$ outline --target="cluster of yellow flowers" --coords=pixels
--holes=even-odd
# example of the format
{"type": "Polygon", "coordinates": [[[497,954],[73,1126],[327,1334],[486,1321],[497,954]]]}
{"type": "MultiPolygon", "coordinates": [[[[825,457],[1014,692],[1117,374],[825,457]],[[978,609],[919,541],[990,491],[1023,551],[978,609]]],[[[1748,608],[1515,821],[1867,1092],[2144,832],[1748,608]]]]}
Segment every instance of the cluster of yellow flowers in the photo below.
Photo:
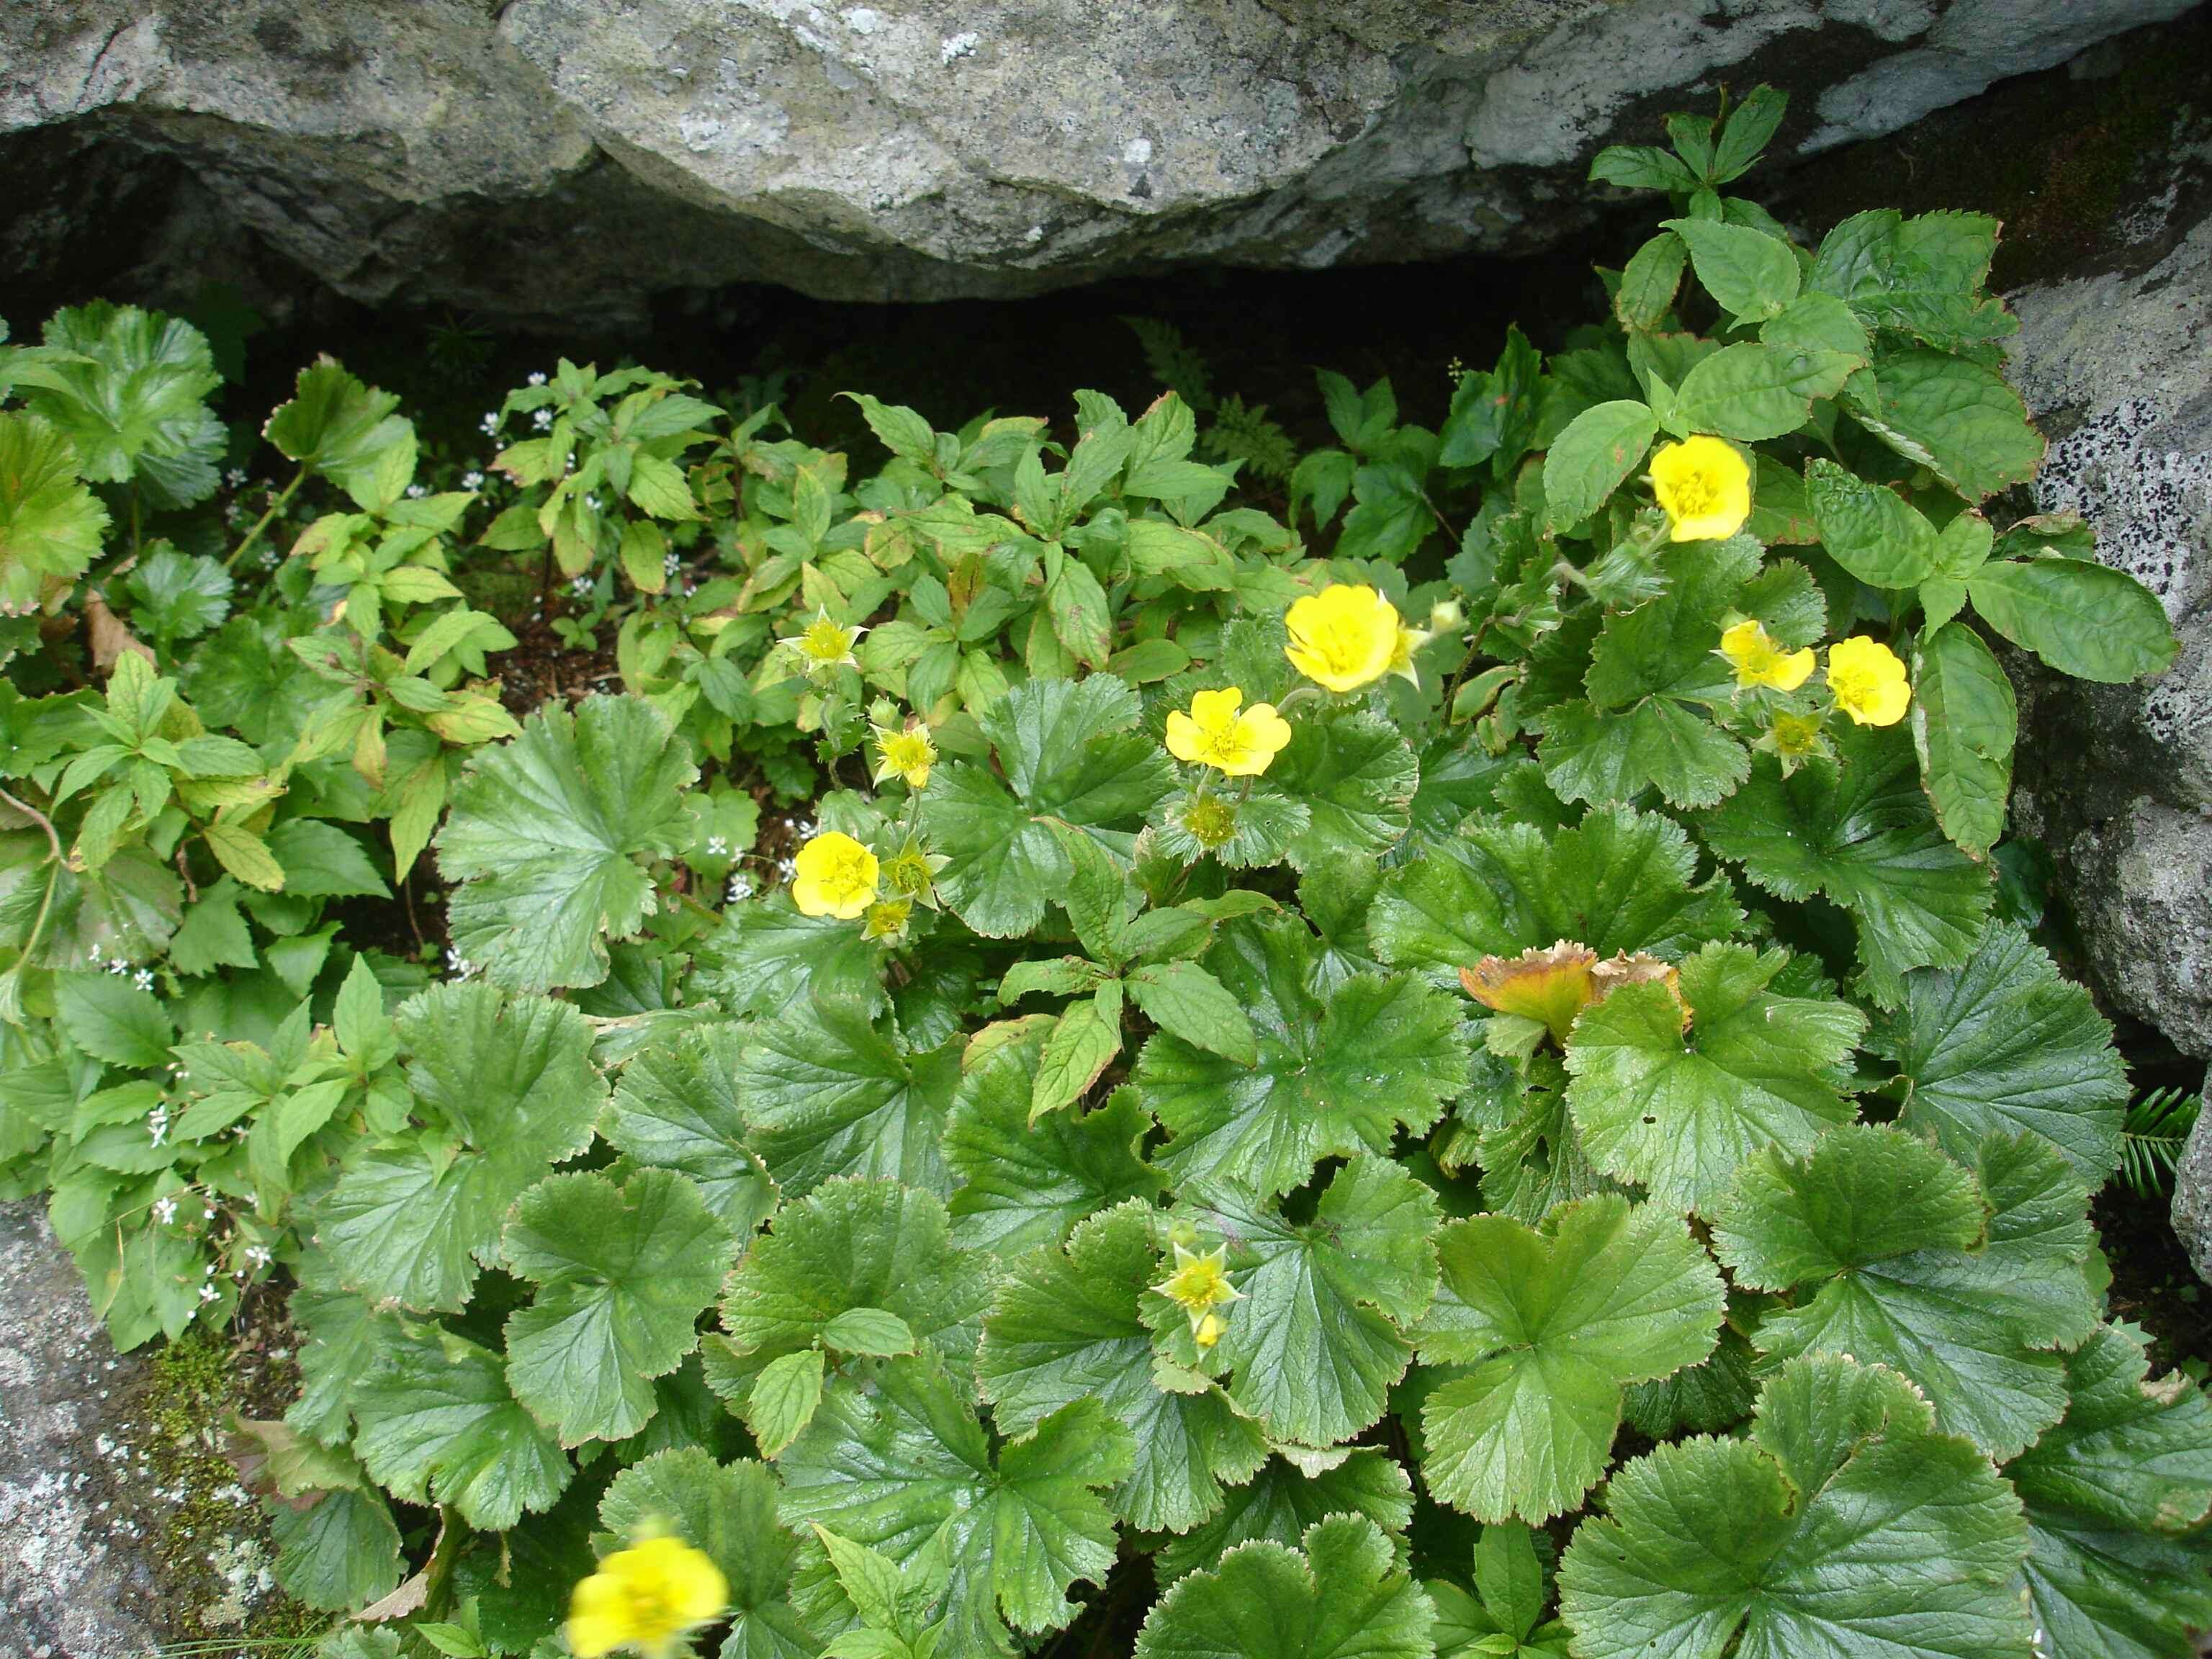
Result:
{"type": "MultiPolygon", "coordinates": [[[[933,859],[910,835],[887,862],[856,836],[834,830],[810,837],[795,855],[791,895],[804,915],[848,920],[866,917],[864,931],[870,939],[896,939],[903,933],[916,902],[927,899],[942,859],[933,859]],[[892,896],[880,896],[887,885],[892,896]]],[[[916,795],[926,787],[939,753],[926,726],[913,720],[903,726],[872,726],[877,762],[872,777],[879,784],[896,778],[916,795]]]]}
{"type": "MultiPolygon", "coordinates": [[[[1672,542],[1730,538],[1741,530],[1751,511],[1750,469],[1740,451],[1720,438],[1701,435],[1662,447],[1651,457],[1650,477],[1656,498],[1668,517],[1672,542]]],[[[1911,696],[1905,665],[1886,645],[1863,635],[1840,640],[1828,648],[1826,683],[1837,707],[1857,725],[1887,726],[1904,718],[1911,696]]],[[[1814,672],[1815,653],[1810,648],[1786,652],[1755,619],[1737,622],[1722,633],[1719,651],[1735,668],[1739,687],[1795,691],[1814,672]]],[[[1784,755],[1808,753],[1818,734],[1818,720],[1784,712],[1774,720],[1776,742],[1784,755]]]]}

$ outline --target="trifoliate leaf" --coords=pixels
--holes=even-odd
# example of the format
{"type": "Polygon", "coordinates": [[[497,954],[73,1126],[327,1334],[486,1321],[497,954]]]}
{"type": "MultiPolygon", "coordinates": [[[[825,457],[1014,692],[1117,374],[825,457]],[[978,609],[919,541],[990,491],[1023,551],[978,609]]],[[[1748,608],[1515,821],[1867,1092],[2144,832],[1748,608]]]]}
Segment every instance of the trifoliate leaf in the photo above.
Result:
{"type": "Polygon", "coordinates": [[[1735,931],[1743,918],[1724,879],[1692,887],[1698,854],[1683,830],[1665,816],[1611,805],[1591,810],[1577,826],[1547,836],[1538,825],[1480,817],[1438,843],[1435,854],[1389,872],[1370,916],[1370,931],[1377,955],[1390,963],[1456,970],[1488,955],[1510,956],[1566,939],[1586,945],[1601,956],[1642,951],[1672,959],[1735,931]]]}
{"type": "Polygon", "coordinates": [[[957,1039],[918,1054],[903,1048],[890,1022],[873,1022],[854,1004],[823,1000],[758,1026],[741,1053],[740,1098],[754,1130],[752,1146],[787,1196],[802,1195],[835,1176],[889,1176],[943,1195],[951,1189],[940,1143],[960,1061],[957,1039]]]}
{"type": "Polygon", "coordinates": [[[550,1507],[574,1473],[553,1432],[537,1422],[509,1391],[504,1364],[492,1352],[436,1328],[410,1328],[404,1340],[386,1348],[374,1367],[354,1383],[355,1448],[377,1481],[405,1502],[452,1504],[471,1526],[500,1530],[514,1525],[523,1513],[550,1507]]]}
{"type": "Polygon", "coordinates": [[[1146,812],[1173,785],[1172,764],[1162,749],[1135,730],[1140,708],[1134,690],[1114,675],[1099,674],[1083,681],[1034,678],[1012,689],[981,715],[980,723],[996,751],[1004,781],[980,766],[954,763],[941,769],[923,799],[923,821],[932,848],[950,860],[937,878],[939,890],[963,921],[988,937],[1011,937],[1033,929],[1070,878],[1067,855],[1043,818],[1082,828],[1125,854],[1146,812]]]}
{"type": "Polygon", "coordinates": [[[1789,1362],[1765,1386],[1747,1439],[1698,1438],[1661,1447],[1616,1472],[1607,1486],[1606,1515],[1580,1526],[1560,1567],[1561,1612],[1586,1659],[1650,1659],[1653,1654],[1717,1656],[1727,1650],[1743,1659],[1981,1659],[2028,1651],[2029,1622],[2012,1585],[2025,1542],[2019,1500],[1969,1441],[1935,1431],[1926,1403],[1893,1371],[1828,1356],[1789,1362]]]}
{"type": "Polygon", "coordinates": [[[30,412],[0,412],[0,605],[15,613],[57,605],[99,553],[108,514],[81,481],[75,451],[68,439],[50,422],[30,412]]]}
{"type": "Polygon", "coordinates": [[[658,908],[653,884],[639,858],[673,857],[690,844],[690,812],[684,794],[696,775],[683,740],[653,705],[637,696],[593,696],[576,708],[544,706],[526,721],[519,738],[472,757],[454,789],[450,816],[437,839],[440,869],[460,884],[448,901],[453,946],[496,981],[526,989],[597,985],[609,971],[605,938],[629,936],[658,908]]]}
{"type": "Polygon", "coordinates": [[[810,994],[817,997],[863,1004],[873,1014],[882,1008],[884,945],[867,939],[859,925],[831,916],[805,917],[781,892],[768,899],[733,905],[725,912],[722,928],[700,942],[690,985],[696,994],[714,1000],[736,1018],[773,1017],[810,994]]]}
{"type": "Polygon", "coordinates": [[[1097,1399],[1133,1434],[1132,1471],[1108,1498],[1118,1516],[1136,1527],[1182,1532],[1213,1514],[1223,1503],[1223,1485],[1251,1478],[1267,1455],[1267,1443],[1257,1424],[1239,1413],[1218,1387],[1189,1376],[1171,1393],[1156,1380],[1152,1339],[1139,1311],[1145,1291],[1163,1275],[1152,1239],[1152,1206],[1133,1200],[1077,1226],[1064,1250],[1049,1247],[1012,1262],[996,1291],[977,1364],[979,1385],[1001,1433],[1020,1435],[1054,1410],[1087,1396],[1097,1399]]]}
{"type": "Polygon", "coordinates": [[[2212,1553],[2197,1528],[2212,1505],[2212,1413],[2200,1389],[2179,1375],[2149,1382],[2142,1340],[2129,1328],[2107,1326],[2065,1360],[2068,1404],[2063,1419],[2004,1470],[2027,1505],[2030,1537],[2026,1576],[2044,1650],[2052,1659],[2189,1659],[2195,1650],[2193,1633],[2212,1624],[2212,1553]]]}
{"type": "Polygon", "coordinates": [[[1403,1467],[1385,1452],[1361,1447],[1310,1474],[1282,1456],[1270,1457],[1252,1481],[1228,1491],[1221,1511],[1182,1536],[1163,1538],[1154,1559],[1156,1572],[1163,1583],[1190,1572],[1214,1569],[1229,1550],[1254,1540],[1266,1540],[1296,1548],[1307,1528],[1328,1515],[1360,1515],[1395,1538],[1402,1535],[1413,1516],[1412,1483],[1403,1467]]]}
{"type": "Polygon", "coordinates": [[[1679,998],[1662,982],[1626,985],[1581,1014],[1567,1048],[1568,1103],[1586,1150],[1598,1167],[1625,1180],[1644,1182],[1654,1198],[1705,1213],[1726,1192],[1745,1159],[1767,1146],[1804,1152],[1831,1126],[1851,1117],[1846,1063],[1866,1024],[1857,1009],[1830,998],[1778,996],[1769,988],[1790,960],[1786,951],[1716,943],[1681,962],[1679,998]]]}
{"type": "Polygon", "coordinates": [[[1137,1659],[1430,1659],[1434,1605],[1399,1563],[1388,1536],[1364,1516],[1334,1516],[1314,1523],[1303,1539],[1303,1553],[1267,1540],[1242,1545],[1224,1556],[1217,1570],[1187,1575],[1165,1593],[1147,1617],[1133,1650],[1137,1659]]]}
{"type": "Polygon", "coordinates": [[[1225,1243],[1230,1279],[1241,1297],[1214,1310],[1224,1326],[1217,1344],[1203,1356],[1194,1347],[1184,1309],[1158,1293],[1146,1298],[1145,1315],[1171,1362],[1233,1371],[1228,1391],[1240,1408],[1262,1419],[1273,1441],[1328,1448],[1373,1424],[1382,1413],[1389,1390],[1404,1373],[1413,1348],[1405,1332],[1427,1308],[1436,1287],[1434,1236],[1438,1210],[1434,1193],[1386,1157],[1360,1156],[1340,1167],[1322,1192],[1310,1223],[1294,1223],[1246,1186],[1217,1180],[1186,1188],[1176,1218],[1194,1230],[1202,1249],[1225,1243]]]}
{"type": "Polygon", "coordinates": [[[787,1598],[800,1541],[777,1522],[777,1482],[766,1467],[744,1459],[722,1465],[697,1447],[655,1454],[617,1474],[599,1503],[599,1522],[613,1540],[623,1540],[656,1526],[709,1556],[729,1585],[729,1630],[720,1650],[722,1659],[811,1659],[821,1650],[820,1640],[801,1621],[787,1598]]]}
{"type": "Polygon", "coordinates": [[[1303,871],[1331,852],[1347,851],[1374,856],[1387,849],[1407,830],[1419,775],[1419,762],[1395,725],[1377,714],[1350,710],[1303,714],[1292,722],[1292,739],[1267,770],[1267,787],[1307,811],[1308,821],[1290,840],[1288,855],[1292,866],[1303,871]]]}
{"type": "Polygon", "coordinates": [[[718,1363],[716,1382],[727,1395],[743,1389],[740,1379],[780,1357],[824,1342],[850,1353],[855,1350],[831,1339],[830,1329],[841,1316],[861,1308],[896,1317],[913,1338],[936,1349],[951,1373],[964,1382],[972,1370],[982,1315],[991,1296],[988,1259],[951,1245],[944,1205],[933,1194],[891,1182],[839,1179],[781,1210],[732,1277],[723,1307],[729,1364],[718,1363]]]}
{"type": "Polygon", "coordinates": [[[655,1408],[649,1379],[672,1371],[696,1345],[696,1318],[714,1298],[730,1252],[730,1238],[688,1178],[670,1170],[636,1170],[621,1188],[597,1173],[554,1176],[523,1194],[504,1231],[502,1248],[509,1270],[538,1286],[534,1302],[509,1316],[506,1328],[509,1382],[517,1396],[570,1446],[589,1439],[617,1440],[638,1431],[655,1408]]]}
{"type": "Polygon", "coordinates": [[[450,983],[425,991],[399,1009],[395,1020],[402,1048],[414,1055],[408,1076],[422,1116],[434,1116],[466,1150],[447,1159],[420,1135],[362,1150],[349,1160],[315,1213],[314,1227],[343,1282],[375,1298],[418,1309],[459,1310],[467,1300],[479,1262],[496,1261],[499,1229],[508,1206],[556,1163],[585,1150],[606,1090],[590,1060],[592,1030],[575,1009],[540,997],[509,999],[489,985],[450,983]]]}
{"type": "Polygon", "coordinates": [[[953,1237],[963,1247],[1010,1255],[1058,1241],[1081,1218],[1132,1197],[1154,1199],[1164,1188],[1164,1179],[1144,1163],[1137,1150],[1152,1121],[1138,1103],[1134,1090],[1121,1089],[1088,1113],[1059,1112],[1030,1124],[1028,1115],[1040,1038],[1036,1028],[973,1059],[957,1087],[943,1142],[944,1157],[960,1185],[950,1200],[953,1237]]]}
{"type": "Polygon", "coordinates": [[[939,1364],[927,1356],[870,1363],[874,1387],[832,1389],[809,1428],[783,1453],[781,1516],[787,1524],[817,1522],[904,1564],[929,1547],[940,1530],[950,1571],[942,1659],[974,1659],[1014,1651],[1008,1628],[1036,1635],[1066,1625],[1078,1611],[1066,1594],[1077,1579],[1102,1583],[1115,1559],[1113,1518],[1097,1488],[1115,1486],[1128,1474],[1132,1455],[1130,1433],[1094,1401],[1077,1401],[1042,1419],[1030,1437],[1005,1444],[994,1462],[984,1429],[939,1364]]]}
{"type": "Polygon", "coordinates": [[[1752,882],[1786,900],[1799,901],[1820,892],[1850,912],[1857,926],[1862,988],[1881,1006],[1893,1006],[1903,992],[1903,975],[1917,967],[1960,965],[1972,949],[1994,901],[1990,871],[1953,846],[1934,817],[1908,736],[1902,728],[1852,728],[1835,735],[1838,759],[1808,759],[1786,780],[1771,756],[1759,757],[1747,785],[1701,823],[1706,840],[1717,853],[1740,862],[1752,882]]]}
{"type": "Polygon", "coordinates": [[[31,410],[57,426],[74,445],[83,477],[94,481],[135,483],[149,503],[156,507],[187,507],[214,494],[219,482],[216,465],[228,441],[223,425],[203,400],[222,383],[205,337],[188,323],[159,313],[99,301],[56,313],[45,325],[44,341],[59,355],[40,362],[35,374],[18,373],[31,410]]]}
{"type": "Polygon", "coordinates": [[[1468,1059],[1458,1002],[1409,975],[1354,976],[1322,997],[1311,984],[1319,947],[1309,928],[1297,918],[1249,919],[1224,926],[1204,963],[1249,1013],[1258,1042],[1259,1064],[1249,1068],[1162,1032],[1146,1041],[1133,1076],[1142,1100],[1172,1136],[1155,1160],[1171,1179],[1231,1178],[1273,1194],[1299,1186],[1322,1157],[1389,1152],[1401,1126],[1418,1133],[1434,1122],[1441,1103],[1463,1085],[1468,1059]]]}
{"type": "Polygon", "coordinates": [[[1801,1161],[1771,1150],[1752,1158],[1716,1222],[1717,1247],[1741,1286],[1796,1292],[1796,1306],[1767,1312],[1753,1333],[1754,1344],[1771,1357],[1832,1352],[1893,1366],[1924,1390],[1942,1428],[1966,1436],[1998,1459],[2016,1454],[2060,1415],[2064,1400],[2058,1346],[2081,1341],[2094,1327],[2097,1301],[2082,1271],[2092,1243],[2085,1218],[2087,1194],[2053,1148],[2036,1139],[1990,1139],[1981,1156],[1980,1178],[1917,1138],[1891,1126],[1855,1125],[1835,1130],[1801,1161]]]}
{"type": "Polygon", "coordinates": [[[718,1022],[684,1028],[662,1037],[633,1058],[624,1069],[600,1128],[610,1143],[641,1165],[678,1170],[694,1181],[710,1210],[740,1239],[749,1236],[775,1207],[777,1189],[744,1140],[747,1128],[736,1092],[744,1032],[735,1024],[718,1022]]]}
{"type": "Polygon", "coordinates": [[[2112,1030],[2085,989],[2063,978],[2049,956],[2010,922],[1992,922],[1969,958],[1955,969],[1921,969],[1905,976],[1904,999],[1894,1012],[1877,1020],[1868,1047],[1892,1061],[1908,1086],[1898,1121],[1933,1137],[1956,1158],[1971,1160],[1989,1133],[2033,1132],[2060,1149],[2084,1183],[2094,1188],[2118,1165],[2129,1091],[2125,1067],[2112,1042],[2112,1030]]]}
{"type": "Polygon", "coordinates": [[[1449,1224],[1437,1237],[1443,1290],[1419,1335],[1423,1363],[1474,1366],[1430,1394],[1423,1407],[1424,1480],[1433,1495],[1489,1522],[1515,1516],[1537,1522],[1572,1509],[1603,1474],[1620,1419],[1625,1385],[1654,1380],[1702,1360],[1711,1350],[1725,1300],[1719,1275],[1681,1218],[1654,1204],[1632,1208],[1626,1197],[1608,1194],[1559,1207],[1538,1231],[1504,1216],[1480,1216],[1449,1224]]]}

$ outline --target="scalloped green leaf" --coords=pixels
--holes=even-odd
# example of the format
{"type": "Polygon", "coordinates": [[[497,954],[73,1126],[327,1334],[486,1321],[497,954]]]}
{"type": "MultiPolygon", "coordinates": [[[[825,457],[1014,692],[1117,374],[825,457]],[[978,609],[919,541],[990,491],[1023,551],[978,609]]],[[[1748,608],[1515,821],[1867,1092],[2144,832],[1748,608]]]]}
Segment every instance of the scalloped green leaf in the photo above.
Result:
{"type": "Polygon", "coordinates": [[[695,1182],[710,1210],[740,1239],[750,1234],[775,1207],[777,1188],[746,1142],[748,1127],[737,1094],[745,1030],[731,1022],[681,1028],[642,1049],[624,1068],[599,1127],[608,1141],[639,1165],[678,1171],[695,1182]]]}
{"type": "Polygon", "coordinates": [[[940,1144],[960,1062],[957,1039],[916,1053],[903,1046],[894,1022],[872,1020],[859,1005],[822,1000],[756,1027],[741,1055],[740,1098],[753,1130],[751,1145],[784,1194],[796,1197],[836,1176],[891,1177],[943,1195],[951,1188],[940,1144]]]}
{"type": "Polygon", "coordinates": [[[1430,1659],[1435,1610],[1425,1592],[1406,1573],[1388,1537],[1364,1516],[1334,1516],[1314,1523],[1297,1550],[1267,1540],[1243,1544],[1229,1553],[1215,1570],[1184,1576],[1155,1604],[1137,1638],[1135,1659],[1430,1659]]]}

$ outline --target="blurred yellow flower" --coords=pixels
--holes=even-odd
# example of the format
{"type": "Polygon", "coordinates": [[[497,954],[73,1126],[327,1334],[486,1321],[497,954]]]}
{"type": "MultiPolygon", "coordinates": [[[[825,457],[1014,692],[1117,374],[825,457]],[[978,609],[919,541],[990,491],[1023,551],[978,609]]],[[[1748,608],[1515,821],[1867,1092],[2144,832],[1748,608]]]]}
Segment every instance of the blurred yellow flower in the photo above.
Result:
{"type": "Polygon", "coordinates": [[[879,784],[897,776],[912,790],[924,789],[938,753],[927,729],[920,726],[903,730],[878,726],[872,728],[878,762],[872,778],[879,784]]]}
{"type": "Polygon", "coordinates": [[[1399,646],[1401,619],[1394,606],[1373,587],[1332,583],[1318,593],[1301,598],[1291,605],[1285,619],[1290,639],[1285,654],[1298,672],[1331,691],[1347,692],[1368,685],[1389,672],[1399,646]]]}
{"type": "Polygon", "coordinates": [[[581,1659],[599,1659],[619,1648],[631,1648],[649,1659],[664,1659],[684,1632],[718,1617],[727,1607],[728,1586],[723,1575],[706,1554],[671,1536],[647,1537],[603,1559],[594,1572],[575,1584],[565,1632],[569,1648],[581,1659]]]}
{"type": "Polygon", "coordinates": [[[1275,756],[1291,742],[1291,729],[1270,703],[1260,702],[1240,713],[1242,690],[1233,686],[1195,692],[1189,711],[1171,711],[1166,720],[1166,746],[1179,760],[1212,767],[1228,776],[1255,776],[1265,772],[1275,756]]]}
{"type": "Polygon", "coordinates": [[[1739,687],[1765,686],[1784,691],[1795,690],[1810,677],[1815,666],[1815,653],[1809,648],[1786,653],[1756,619],[1747,619],[1726,629],[1721,635],[1719,651],[1733,665],[1739,687]]]}
{"type": "Polygon", "coordinates": [[[1887,726],[1897,723],[1905,714],[1911,696],[1905,664],[1886,646],[1867,636],[1853,636],[1837,642],[1829,648],[1826,680],[1839,709],[1861,726],[1887,726]]]}
{"type": "Polygon", "coordinates": [[[849,920],[861,915],[877,896],[879,866],[876,854],[852,836],[834,831],[811,837],[797,854],[792,893],[798,908],[804,915],[849,920]]]}
{"type": "Polygon", "coordinates": [[[1401,623],[1398,628],[1388,672],[1406,679],[1418,688],[1419,682],[1419,672],[1413,662],[1414,654],[1435,635],[1431,630],[1417,629],[1401,623]]]}
{"type": "Polygon", "coordinates": [[[854,649],[866,629],[838,623],[829,617],[826,609],[817,609],[817,616],[797,635],[782,641],[795,652],[808,673],[820,672],[839,666],[858,665],[854,649]]]}
{"type": "Polygon", "coordinates": [[[1669,518],[1672,542],[1724,538],[1738,532],[1748,517],[1751,507],[1749,468],[1735,447],[1716,437],[1700,435],[1661,447],[1652,457],[1650,471],[1656,499],[1669,518]]]}

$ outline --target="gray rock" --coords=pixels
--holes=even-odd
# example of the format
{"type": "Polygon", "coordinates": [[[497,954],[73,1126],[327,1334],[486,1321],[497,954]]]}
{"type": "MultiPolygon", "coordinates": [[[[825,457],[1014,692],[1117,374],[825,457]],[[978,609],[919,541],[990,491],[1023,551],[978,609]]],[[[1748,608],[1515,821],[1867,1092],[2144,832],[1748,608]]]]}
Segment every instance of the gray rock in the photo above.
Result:
{"type": "Polygon", "coordinates": [[[155,1579],[142,1550],[145,1528],[126,1476],[118,1474],[118,1436],[112,1433],[143,1378],[141,1361],[118,1358],[88,1302],[76,1265],[55,1242],[39,1202],[0,1204],[0,1650],[14,1659],[137,1659],[155,1646],[155,1579]]]}
{"type": "MultiPolygon", "coordinates": [[[[2192,1267],[2199,1279],[2212,1285],[2212,1110],[2202,1110],[2185,1145],[2178,1169],[2170,1213],[2173,1228],[2189,1253],[2192,1267]]],[[[2208,1073],[2204,1085],[2205,1097],[2212,1101],[2212,1073],[2208,1073]]]]}
{"type": "MultiPolygon", "coordinates": [[[[118,144],[199,186],[224,216],[357,300],[457,303],[520,320],[632,315],[656,289],[766,278],[833,299],[1008,295],[1186,261],[1301,267],[1545,246],[1589,222],[1588,158],[1607,141],[1655,137],[1657,112],[1768,77],[1799,94],[1782,153],[1804,155],[1896,128],[2009,76],[2053,65],[2116,32],[2184,13],[2194,0],[1397,0],[1349,6],[1320,0],[16,0],[0,12],[0,163],[33,175],[118,144]],[[8,148],[56,129],[93,141],[68,149],[8,148]]],[[[37,199],[47,219],[111,194],[67,190],[37,199]]],[[[47,222],[0,238],[29,248],[53,245],[47,222]]]]}
{"type": "MultiPolygon", "coordinates": [[[[2034,489],[2042,510],[2079,512],[2099,532],[2099,557],[2136,575],[2160,595],[2183,643],[2174,666],[2148,685],[2093,686],[2025,673],[2016,822],[2049,843],[2085,945],[2087,975],[2109,1006],[2155,1027],[2185,1054],[2212,1056],[2212,216],[2178,238],[2152,212],[2137,230],[2175,245],[2156,262],[2029,289],[2012,296],[2023,324],[2012,351],[2012,374],[2054,441],[2034,489]]],[[[2201,169],[2212,159],[2212,145],[2183,145],[2179,166],[2201,169]]]]}

